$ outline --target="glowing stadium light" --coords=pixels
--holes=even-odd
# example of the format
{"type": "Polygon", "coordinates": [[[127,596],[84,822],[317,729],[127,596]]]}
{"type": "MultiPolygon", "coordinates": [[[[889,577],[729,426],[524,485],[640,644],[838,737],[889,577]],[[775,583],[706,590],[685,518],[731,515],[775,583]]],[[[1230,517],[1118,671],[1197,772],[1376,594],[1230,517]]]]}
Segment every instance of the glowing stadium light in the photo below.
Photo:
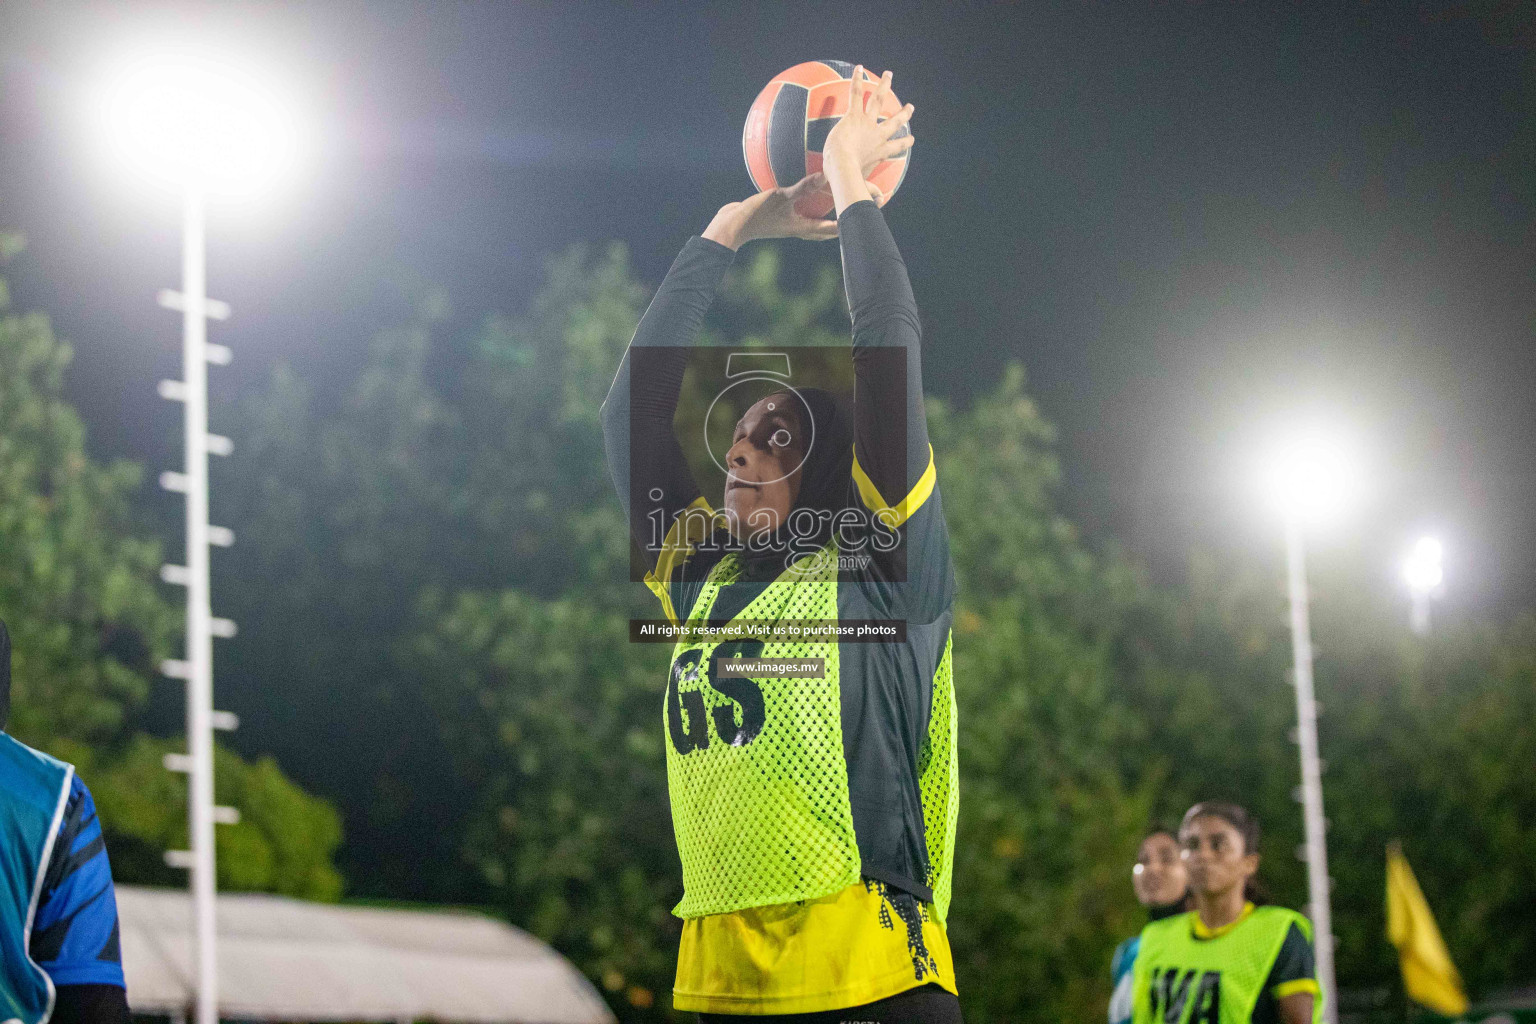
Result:
{"type": "Polygon", "coordinates": [[[143,176],[183,187],[196,187],[212,193],[246,195],[271,185],[295,171],[299,149],[298,118],[281,97],[256,74],[229,57],[180,49],[144,52],[120,63],[104,80],[100,109],[103,131],[112,161],[143,176]]]}
{"type": "Polygon", "coordinates": [[[1443,546],[1440,541],[1432,537],[1423,537],[1415,545],[1404,566],[1403,573],[1406,582],[1415,594],[1428,594],[1440,586],[1444,579],[1443,562],[1443,546]]]}
{"type": "Polygon", "coordinates": [[[1412,606],[1410,624],[1415,634],[1427,635],[1430,628],[1430,602],[1439,592],[1444,579],[1443,560],[1443,546],[1438,539],[1426,536],[1420,539],[1415,545],[1403,567],[1403,575],[1412,596],[1412,606]]]}
{"type": "Polygon", "coordinates": [[[1359,481],[1356,463],[1345,434],[1325,428],[1314,427],[1290,435],[1275,446],[1263,466],[1262,485],[1271,504],[1289,520],[1303,524],[1313,524],[1335,519],[1356,500],[1359,481]]]}

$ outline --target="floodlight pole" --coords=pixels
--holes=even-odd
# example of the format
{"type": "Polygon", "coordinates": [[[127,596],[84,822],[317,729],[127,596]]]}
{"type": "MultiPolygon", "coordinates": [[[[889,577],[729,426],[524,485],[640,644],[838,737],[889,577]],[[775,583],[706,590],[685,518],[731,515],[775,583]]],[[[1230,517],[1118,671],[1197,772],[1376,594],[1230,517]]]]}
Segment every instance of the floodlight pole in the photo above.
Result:
{"type": "Polygon", "coordinates": [[[1410,618],[1410,627],[1415,634],[1422,637],[1429,634],[1431,627],[1431,610],[1430,606],[1431,596],[1427,589],[1414,587],[1412,591],[1412,600],[1410,618]]]}
{"type": "Polygon", "coordinates": [[[1297,733],[1302,779],[1301,794],[1304,816],[1305,844],[1303,850],[1307,868],[1310,901],[1309,914],[1313,926],[1316,972],[1324,1003],[1324,1018],[1327,1024],[1337,1024],[1338,1017],[1331,923],[1330,879],[1328,875],[1320,764],[1316,724],[1317,714],[1313,677],[1313,655],[1310,632],[1307,583],[1302,532],[1297,516],[1290,515],[1285,523],[1290,621],[1293,652],[1293,670],[1297,709],[1297,733]]]}
{"type": "Polygon", "coordinates": [[[234,636],[234,622],[211,615],[210,545],[229,546],[233,541],[231,530],[209,525],[208,455],[228,455],[232,447],[229,439],[208,433],[207,366],[229,363],[229,349],[207,343],[207,319],[226,319],[229,307],[206,296],[205,192],[196,181],[185,186],[183,201],[182,291],[161,291],[159,304],[183,313],[183,380],[160,382],[160,396],[184,403],[185,472],[161,474],[162,487],[184,492],[186,515],[186,563],[161,567],[164,581],[186,587],[185,661],[167,661],[161,668],[169,676],[185,679],[187,690],[186,723],[188,754],[166,756],[166,768],[187,773],[190,851],[166,851],[167,863],[189,869],[196,948],[196,985],[195,1024],[218,1024],[215,837],[213,824],[238,822],[237,809],[214,806],[213,728],[235,728],[234,715],[212,710],[213,636],[234,636]]]}
{"type": "Polygon", "coordinates": [[[184,380],[188,388],[184,409],[185,460],[188,485],[186,492],[186,551],[188,572],[186,626],[186,649],[191,668],[187,691],[186,727],[193,770],[189,777],[189,826],[194,861],[190,877],[197,946],[197,979],[196,1024],[217,1024],[217,971],[213,808],[212,661],[210,562],[208,540],[207,398],[205,200],[201,189],[194,185],[187,187],[184,199],[182,268],[184,380]]]}

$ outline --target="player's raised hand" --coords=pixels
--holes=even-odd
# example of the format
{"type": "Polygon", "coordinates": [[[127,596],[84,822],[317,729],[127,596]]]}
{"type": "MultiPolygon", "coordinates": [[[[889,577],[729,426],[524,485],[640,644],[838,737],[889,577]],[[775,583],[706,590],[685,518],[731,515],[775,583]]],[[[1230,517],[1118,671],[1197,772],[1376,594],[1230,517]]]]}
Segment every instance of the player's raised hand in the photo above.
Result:
{"type": "Polygon", "coordinates": [[[850,78],[848,109],[829,133],[823,148],[824,165],[830,178],[842,168],[856,168],[863,179],[882,161],[899,156],[912,147],[914,140],[911,134],[893,138],[910,120],[915,107],[908,103],[891,116],[881,120],[881,111],[892,103],[892,72],[886,71],[878,81],[873,79],[858,65],[850,78]]]}

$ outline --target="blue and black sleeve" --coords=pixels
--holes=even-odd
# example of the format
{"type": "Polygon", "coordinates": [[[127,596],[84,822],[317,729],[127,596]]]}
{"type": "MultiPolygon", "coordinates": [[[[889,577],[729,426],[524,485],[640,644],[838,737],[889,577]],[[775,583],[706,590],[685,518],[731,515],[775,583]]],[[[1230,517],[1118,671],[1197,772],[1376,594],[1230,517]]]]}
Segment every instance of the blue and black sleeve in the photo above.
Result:
{"type": "Polygon", "coordinates": [[[120,950],[120,931],[111,871],[101,826],[91,794],[76,775],[43,880],[30,938],[29,955],[52,978],[58,993],[52,1021],[56,1024],[73,1024],[77,1021],[128,1021],[128,1013],[120,950]]]}

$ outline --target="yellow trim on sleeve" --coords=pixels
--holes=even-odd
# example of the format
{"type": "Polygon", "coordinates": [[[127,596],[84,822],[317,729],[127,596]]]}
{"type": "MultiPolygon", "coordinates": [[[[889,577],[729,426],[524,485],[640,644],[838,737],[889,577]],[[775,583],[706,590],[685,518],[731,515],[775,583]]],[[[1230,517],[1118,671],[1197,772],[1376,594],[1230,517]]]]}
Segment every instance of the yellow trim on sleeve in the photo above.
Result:
{"type": "Polygon", "coordinates": [[[889,512],[891,516],[882,516],[888,527],[893,528],[901,525],[924,504],[930,496],[936,483],[936,471],[931,443],[929,449],[930,459],[926,469],[916,484],[902,501],[897,506],[888,506],[874,483],[859,464],[855,453],[852,469],[852,474],[861,498],[868,509],[878,515],[889,512]]]}
{"type": "Polygon", "coordinates": [[[658,555],[655,576],[661,583],[668,583],[677,565],[686,558],[696,544],[705,538],[714,527],[717,515],[704,497],[700,496],[677,515],[668,531],[658,555]],[[699,515],[695,510],[703,511],[704,515],[699,515]]]}
{"type": "Polygon", "coordinates": [[[1282,999],[1293,994],[1306,993],[1318,997],[1321,992],[1319,984],[1314,978],[1302,978],[1277,984],[1270,989],[1271,995],[1276,999],[1282,999]]]}
{"type": "Polygon", "coordinates": [[[664,613],[669,622],[676,626],[678,621],[671,597],[668,584],[661,582],[651,573],[647,573],[644,578],[645,585],[658,597],[664,613]]]}
{"type": "Polygon", "coordinates": [[[655,570],[644,577],[645,584],[659,599],[668,620],[676,625],[678,618],[669,592],[670,576],[692,551],[697,543],[707,537],[719,522],[719,514],[715,512],[704,497],[699,496],[676,516],[664,539],[655,570]]]}

